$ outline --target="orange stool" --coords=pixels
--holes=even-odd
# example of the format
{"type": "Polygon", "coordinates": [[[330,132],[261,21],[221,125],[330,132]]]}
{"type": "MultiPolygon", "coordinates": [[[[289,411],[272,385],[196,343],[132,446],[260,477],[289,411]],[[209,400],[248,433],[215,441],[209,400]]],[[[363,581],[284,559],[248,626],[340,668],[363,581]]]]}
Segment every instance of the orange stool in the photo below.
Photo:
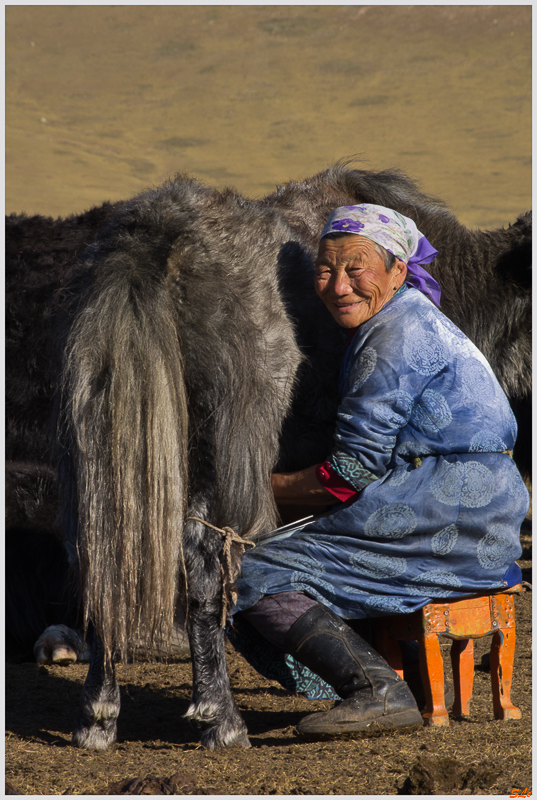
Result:
{"type": "Polygon", "coordinates": [[[443,661],[438,638],[444,636],[452,640],[451,653],[455,700],[452,711],[455,716],[468,715],[473,688],[474,666],[474,639],[492,634],[490,661],[494,715],[496,719],[520,719],[521,710],[512,704],[510,698],[516,634],[515,627],[514,594],[521,593],[521,584],[503,591],[451,601],[434,602],[411,614],[399,614],[377,619],[377,649],[395,671],[403,678],[402,656],[398,640],[417,640],[419,645],[420,671],[427,701],[426,709],[423,715],[425,726],[449,726],[449,717],[445,706],[443,661]]]}

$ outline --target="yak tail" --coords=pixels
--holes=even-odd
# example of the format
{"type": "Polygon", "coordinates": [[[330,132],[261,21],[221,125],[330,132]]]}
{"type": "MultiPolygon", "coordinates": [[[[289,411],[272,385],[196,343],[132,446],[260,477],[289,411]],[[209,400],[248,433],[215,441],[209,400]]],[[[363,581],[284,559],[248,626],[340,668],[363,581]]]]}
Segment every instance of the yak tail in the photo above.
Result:
{"type": "Polygon", "coordinates": [[[59,420],[64,444],[60,464],[64,524],[79,582],[85,625],[91,622],[103,642],[107,659],[120,652],[124,658],[136,643],[152,644],[156,635],[169,639],[171,635],[182,554],[182,532],[187,495],[188,414],[176,314],[162,270],[139,256],[115,253],[100,264],[92,288],[85,293],[67,337],[64,352],[59,420]]]}

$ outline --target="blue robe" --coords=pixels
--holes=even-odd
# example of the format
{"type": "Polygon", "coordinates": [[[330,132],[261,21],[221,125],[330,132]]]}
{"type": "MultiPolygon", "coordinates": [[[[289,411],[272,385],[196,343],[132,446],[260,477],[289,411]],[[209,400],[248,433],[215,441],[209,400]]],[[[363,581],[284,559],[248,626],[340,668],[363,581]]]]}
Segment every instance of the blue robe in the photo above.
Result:
{"type": "Polygon", "coordinates": [[[416,289],[404,287],[381,311],[358,328],[343,362],[340,385],[341,398],[331,462],[333,468],[359,491],[352,502],[335,506],[329,515],[284,540],[261,544],[244,555],[235,612],[251,607],[265,594],[297,590],[308,594],[344,618],[363,618],[416,611],[434,598],[451,598],[511,586],[522,580],[516,560],[521,554],[519,531],[529,506],[529,496],[512,458],[503,451],[513,450],[517,425],[505,395],[481,351],[431,302],[416,289]]]}

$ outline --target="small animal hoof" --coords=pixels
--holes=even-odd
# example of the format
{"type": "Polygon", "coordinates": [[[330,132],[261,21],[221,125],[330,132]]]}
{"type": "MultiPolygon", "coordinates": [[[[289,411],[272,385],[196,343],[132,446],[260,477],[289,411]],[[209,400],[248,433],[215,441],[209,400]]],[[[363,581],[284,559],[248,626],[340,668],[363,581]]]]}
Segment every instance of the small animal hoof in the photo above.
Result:
{"type": "Polygon", "coordinates": [[[54,648],[52,655],[52,663],[61,666],[68,666],[73,663],[77,662],[77,653],[73,650],[67,646],[54,648]]]}
{"type": "Polygon", "coordinates": [[[47,628],[39,638],[34,646],[34,655],[39,666],[52,665],[67,666],[78,661],[89,661],[90,651],[88,644],[83,642],[82,636],[78,632],[63,625],[55,625],[47,628]]]}

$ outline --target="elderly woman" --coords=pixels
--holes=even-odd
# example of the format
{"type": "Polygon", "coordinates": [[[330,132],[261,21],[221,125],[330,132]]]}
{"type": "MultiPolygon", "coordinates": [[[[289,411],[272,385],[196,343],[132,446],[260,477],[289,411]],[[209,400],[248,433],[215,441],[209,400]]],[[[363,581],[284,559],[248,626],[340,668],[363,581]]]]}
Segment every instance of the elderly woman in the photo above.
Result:
{"type": "Polygon", "coordinates": [[[308,716],[298,726],[299,733],[310,736],[361,735],[376,730],[413,729],[423,723],[411,691],[373,648],[344,621],[413,612],[436,598],[452,598],[512,586],[521,580],[519,530],[528,508],[528,494],[510,455],[516,436],[516,423],[505,395],[480,350],[438,310],[440,287],[421,265],[430,263],[437,253],[411,220],[389,208],[365,204],[335,209],[322,232],[316,266],[315,289],[339,325],[348,330],[350,341],[341,371],[339,407],[334,447],[326,462],[292,474],[273,474],[272,485],[278,504],[336,504],[330,512],[281,541],[269,541],[244,556],[236,611],[278,651],[322,678],[342,701],[329,711],[308,716]]]}

